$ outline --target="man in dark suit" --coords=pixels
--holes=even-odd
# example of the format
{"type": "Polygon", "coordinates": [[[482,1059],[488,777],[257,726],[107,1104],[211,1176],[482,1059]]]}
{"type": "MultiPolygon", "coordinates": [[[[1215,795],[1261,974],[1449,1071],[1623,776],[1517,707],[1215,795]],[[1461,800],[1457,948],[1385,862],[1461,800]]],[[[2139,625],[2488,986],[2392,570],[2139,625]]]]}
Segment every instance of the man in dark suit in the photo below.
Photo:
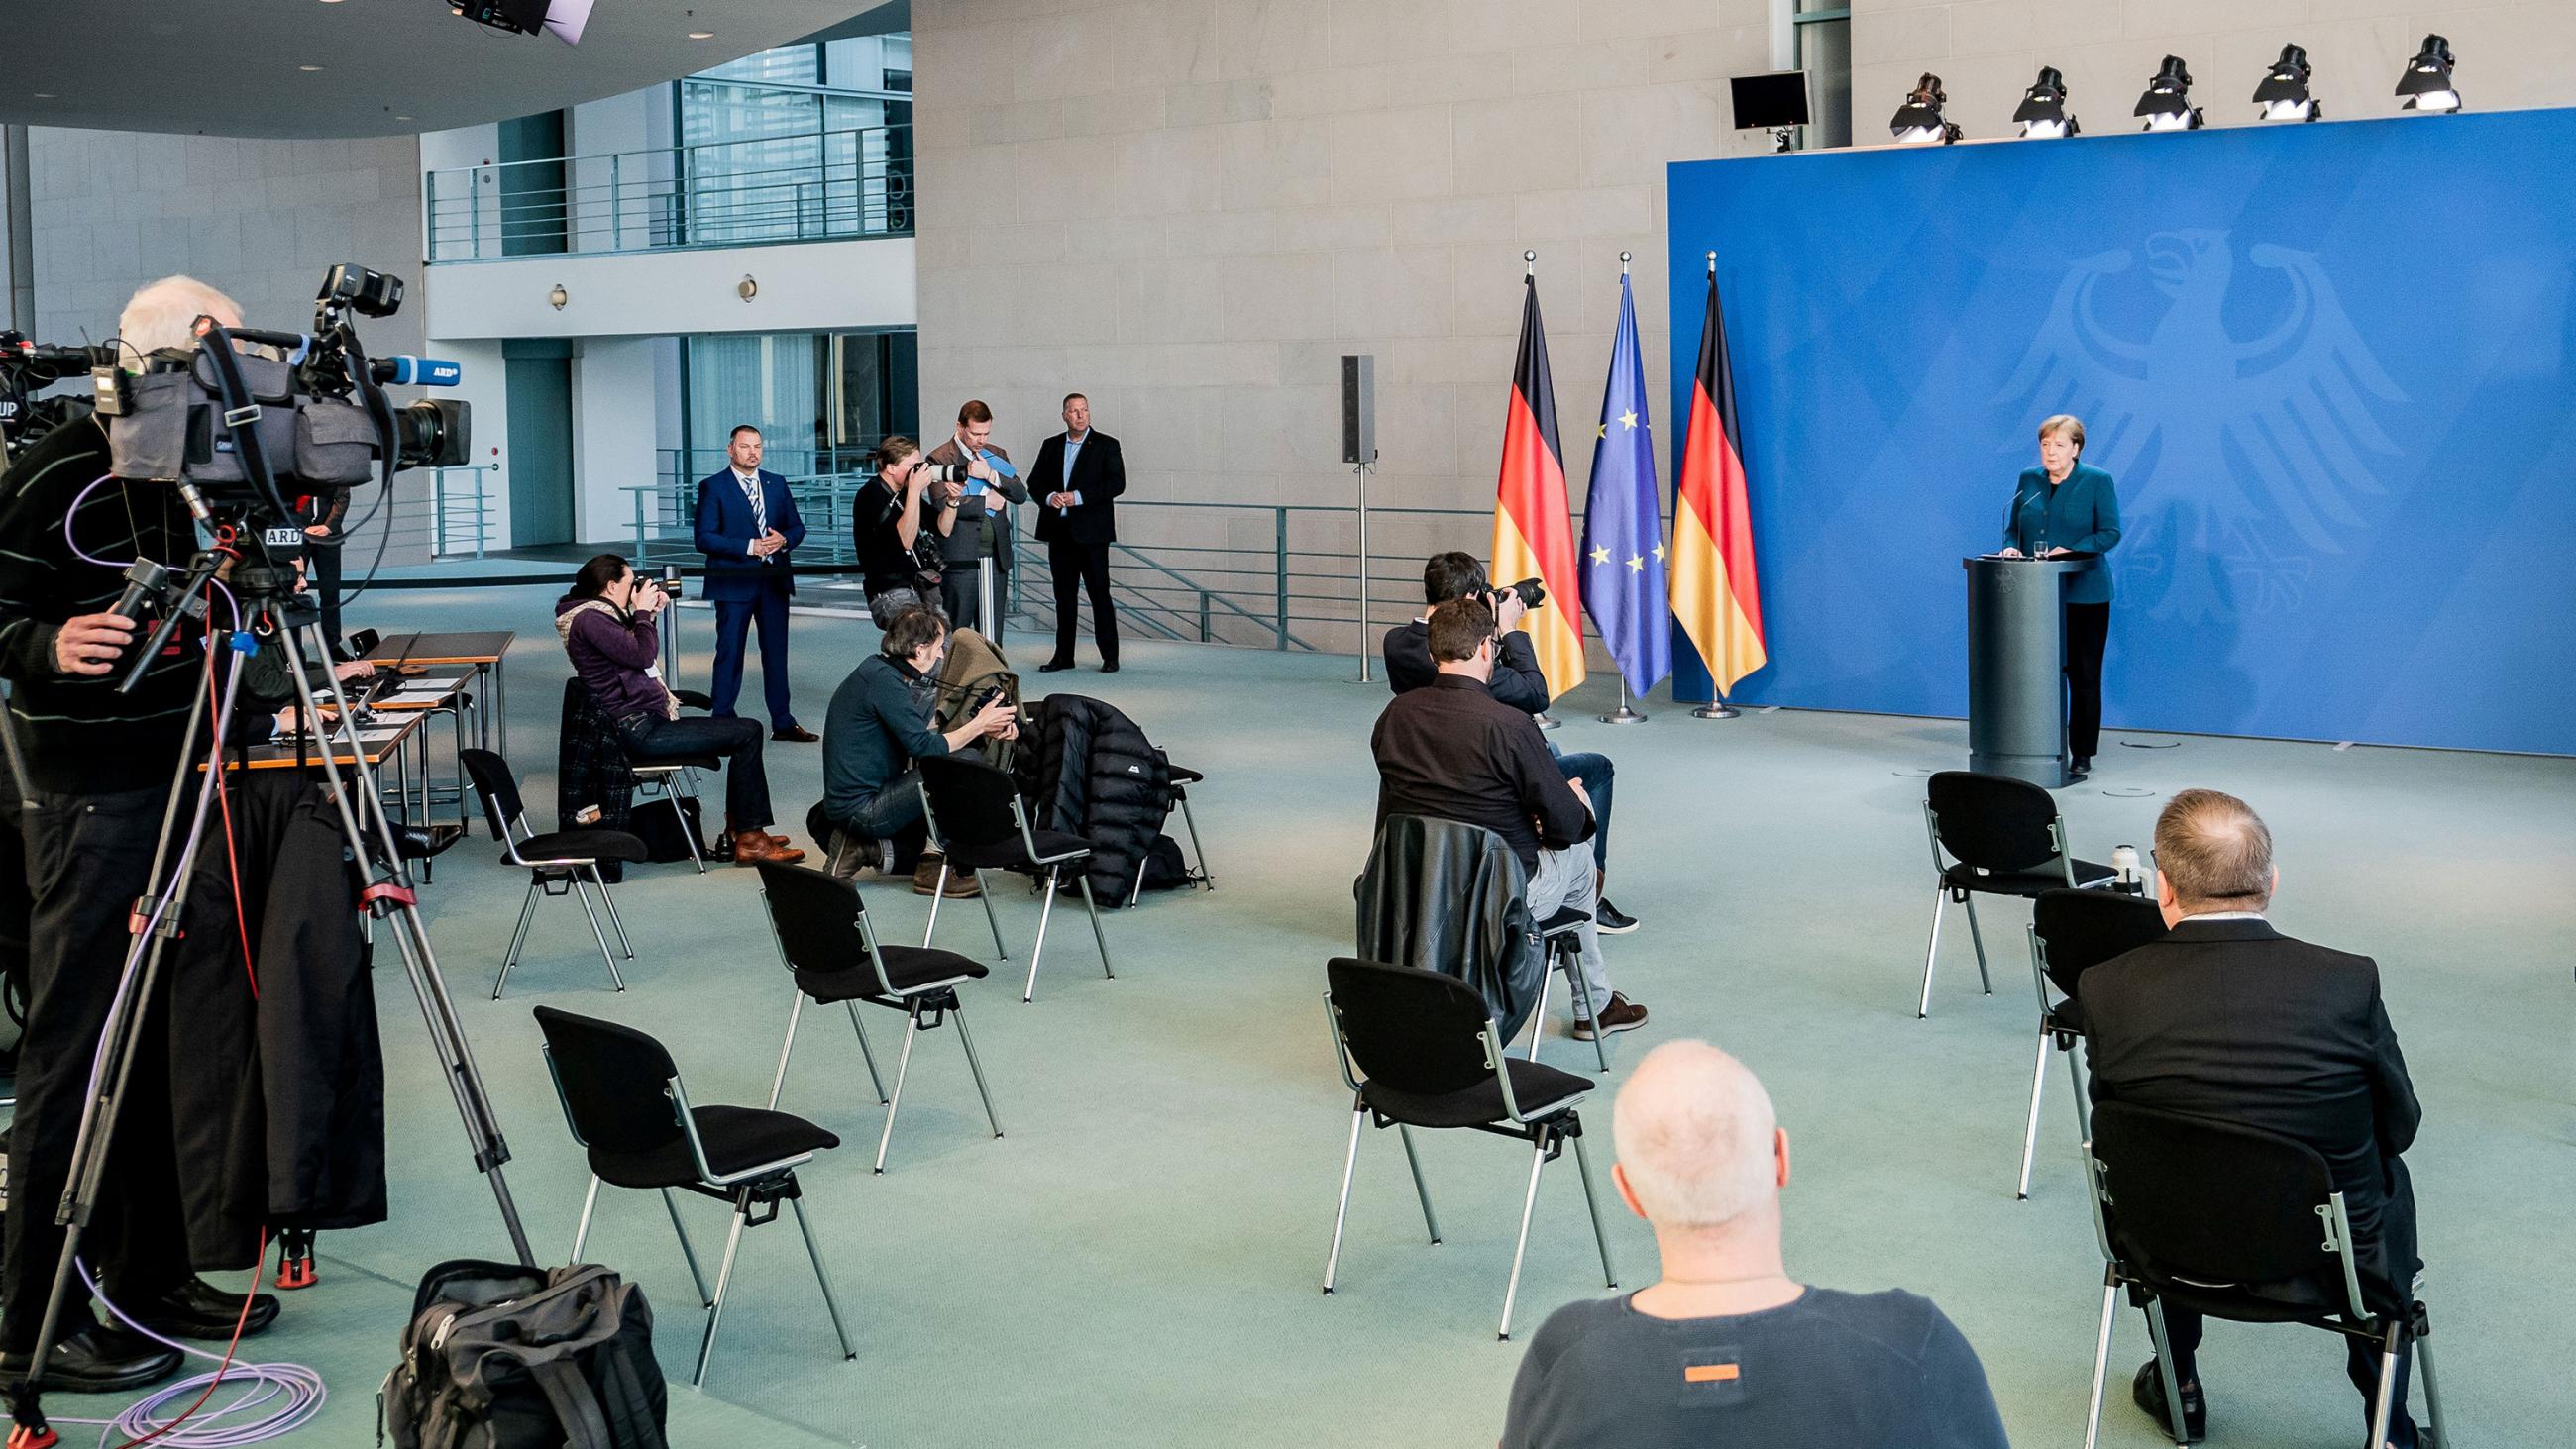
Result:
{"type": "Polygon", "coordinates": [[[764,443],[758,429],[746,424],[733,429],[728,448],[730,466],[700,482],[695,512],[695,544],[708,557],[704,593],[717,612],[717,641],[710,693],[714,718],[733,718],[741,686],[747,633],[757,618],[767,705],[776,741],[814,742],[819,736],[798,726],[791,711],[787,657],[789,601],[793,593],[791,550],[805,538],[805,529],[783,476],[760,469],[764,443]]]}
{"type": "MultiPolygon", "coordinates": [[[[2375,962],[2288,938],[2263,916],[2278,883],[2268,828],[2242,800],[2198,788],[2174,796],[2158,819],[2154,839],[2166,936],[2087,971],[2082,982],[2093,1097],[2249,1126],[2303,1141],[2324,1157],[2350,1214],[2365,1302],[2378,1312],[2408,1305],[2418,1261],[2412,1189],[2400,1155],[2414,1140],[2421,1112],[2381,997],[2375,962]]],[[[2205,1434],[2206,1408],[2193,1357],[2203,1330],[2200,1315],[2168,1308],[2165,1316],[2189,1438],[2205,1434]]],[[[2171,1427],[2162,1382],[2151,1359],[2133,1380],[2133,1397],[2151,1416],[2171,1427]]],[[[2367,1407],[2377,1388],[2377,1353],[2354,1340],[2347,1368],[2367,1407]]],[[[2400,1364],[2388,1442],[2400,1449],[2417,1444],[2416,1429],[2404,1409],[2407,1366],[2400,1364]]]]}
{"type": "Polygon", "coordinates": [[[1029,476],[1034,489],[1043,490],[1036,537],[1047,545],[1057,613],[1057,639],[1053,656],[1039,670],[1051,672],[1073,668],[1078,582],[1087,590],[1104,674],[1119,670],[1119,649],[1108,572],[1110,546],[1115,540],[1114,501],[1125,488],[1123,459],[1117,439],[1091,429],[1087,397],[1075,392],[1064,399],[1062,415],[1068,430],[1044,440],[1029,476]]]}

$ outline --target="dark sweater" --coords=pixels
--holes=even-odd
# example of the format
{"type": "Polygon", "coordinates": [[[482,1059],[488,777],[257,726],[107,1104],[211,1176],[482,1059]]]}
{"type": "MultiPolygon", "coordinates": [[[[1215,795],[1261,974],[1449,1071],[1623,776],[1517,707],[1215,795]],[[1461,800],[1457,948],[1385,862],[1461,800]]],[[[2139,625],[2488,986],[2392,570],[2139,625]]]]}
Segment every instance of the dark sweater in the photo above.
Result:
{"type": "Polygon", "coordinates": [[[916,757],[949,754],[946,739],[929,725],[930,710],[916,689],[924,677],[907,663],[880,654],[865,659],[838,687],[827,710],[823,739],[825,782],[824,814],[835,821],[854,819],[860,810],[916,757]]]}
{"type": "MultiPolygon", "coordinates": [[[[196,547],[194,529],[174,487],[162,483],[109,481],[89,493],[71,527],[82,550],[118,566],[84,563],[65,541],[65,515],[83,490],[109,472],[106,435],[85,409],[27,450],[0,478],[0,675],[14,684],[9,710],[35,789],[80,794],[126,791],[167,784],[174,771],[203,667],[203,630],[185,622],[132,695],[118,695],[115,688],[132,661],[129,652],[104,676],[65,675],[55,669],[54,648],[62,622],[112,608],[123,591],[122,563],[139,556],[182,570],[196,547]]],[[[152,626],[148,618],[136,632],[136,648],[152,626]]]]}
{"type": "MultiPolygon", "coordinates": [[[[1534,646],[1527,632],[1517,629],[1502,635],[1488,692],[1506,705],[1532,715],[1543,713],[1550,701],[1546,680],[1535,658],[1534,646]]],[[[1399,695],[1427,686],[1439,675],[1429,649],[1425,622],[1418,620],[1388,630],[1383,643],[1383,657],[1390,690],[1399,695]]]]}
{"type": "Polygon", "coordinates": [[[1441,674],[1428,687],[1398,695],[1382,713],[1371,738],[1381,783],[1376,820],[1398,812],[1455,820],[1491,829],[1509,842],[1526,870],[1535,870],[1540,848],[1560,849],[1589,838],[1594,829],[1590,810],[1571,788],[1531,717],[1496,700],[1471,675],[1441,674]]]}
{"type": "MultiPolygon", "coordinates": [[[[564,641],[573,669],[601,708],[614,721],[642,712],[658,719],[669,717],[668,692],[659,676],[647,672],[655,667],[659,647],[655,621],[649,616],[630,616],[610,606],[585,610],[565,625],[564,641]]],[[[558,620],[590,601],[568,595],[557,603],[555,614],[558,620]]]]}

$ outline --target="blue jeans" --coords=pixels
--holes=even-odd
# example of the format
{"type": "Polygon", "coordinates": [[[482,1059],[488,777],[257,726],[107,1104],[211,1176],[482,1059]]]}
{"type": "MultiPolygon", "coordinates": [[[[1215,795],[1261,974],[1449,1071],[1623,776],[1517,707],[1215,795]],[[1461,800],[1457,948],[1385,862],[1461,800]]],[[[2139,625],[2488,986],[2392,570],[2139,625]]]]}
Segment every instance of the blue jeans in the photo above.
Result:
{"type": "Polygon", "coordinates": [[[1595,752],[1563,753],[1551,741],[1547,747],[1568,780],[1581,782],[1594,810],[1596,828],[1591,845],[1596,870],[1606,873],[1607,842],[1610,829],[1615,768],[1608,756],[1595,752]]]}
{"type": "Polygon", "coordinates": [[[733,833],[765,828],[774,821],[763,757],[763,733],[757,722],[734,717],[718,718],[693,716],[667,720],[641,713],[619,719],[617,728],[630,762],[642,763],[714,756],[724,760],[727,826],[733,833]]]}

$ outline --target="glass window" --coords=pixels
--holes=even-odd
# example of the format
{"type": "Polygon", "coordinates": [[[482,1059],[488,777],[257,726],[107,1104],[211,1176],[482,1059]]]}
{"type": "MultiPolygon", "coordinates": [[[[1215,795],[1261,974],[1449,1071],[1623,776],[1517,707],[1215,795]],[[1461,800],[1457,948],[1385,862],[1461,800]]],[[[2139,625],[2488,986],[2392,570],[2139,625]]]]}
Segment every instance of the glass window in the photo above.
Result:
{"type": "Polygon", "coordinates": [[[882,93],[897,62],[909,91],[910,37],[887,36],[780,47],[683,80],[678,89],[679,131],[686,175],[675,243],[720,244],[910,231],[910,102],[882,93]]]}
{"type": "Polygon", "coordinates": [[[1835,18],[1802,21],[1796,25],[1799,65],[1811,75],[1813,124],[1808,128],[1808,145],[1824,147],[1848,147],[1852,142],[1850,21],[1846,9],[1835,18]]]}
{"type": "Polygon", "coordinates": [[[719,466],[732,427],[747,422],[762,428],[769,467],[789,477],[865,471],[865,457],[888,432],[917,433],[917,333],[911,329],[833,333],[723,334],[682,339],[686,391],[685,438],[690,476],[701,476],[719,466]]]}

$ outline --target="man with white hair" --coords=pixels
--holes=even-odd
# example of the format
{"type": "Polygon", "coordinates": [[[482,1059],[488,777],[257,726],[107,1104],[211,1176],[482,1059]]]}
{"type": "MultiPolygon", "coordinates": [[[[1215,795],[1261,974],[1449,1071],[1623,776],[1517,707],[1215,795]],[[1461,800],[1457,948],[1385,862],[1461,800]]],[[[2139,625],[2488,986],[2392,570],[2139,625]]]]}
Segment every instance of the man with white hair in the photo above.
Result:
{"type": "MultiPolygon", "coordinates": [[[[28,1012],[8,1151],[9,1207],[0,1263],[0,1384],[24,1378],[64,1237],[54,1222],[87,1093],[87,1075],[129,947],[128,913],[149,888],[151,858],[204,662],[204,628],[187,623],[127,696],[115,692],[138,630],[111,610],[124,585],[119,568],[82,558],[148,558],[178,567],[196,550],[194,524],[172,486],[112,479],[104,425],[86,412],[51,431],[0,476],[0,676],[12,682],[8,723],[20,746],[30,791],[19,814],[31,893],[28,1012]]],[[[192,1276],[176,1171],[167,1051],[136,1053],[103,1189],[82,1250],[116,1304],[157,1333],[219,1340],[268,1326],[278,1307],[266,1294],[248,1305],[192,1276]]],[[[100,1392],[139,1388],[178,1371],[181,1353],[95,1319],[76,1279],[42,1377],[50,1388],[100,1392]]],[[[131,368],[156,349],[194,347],[197,317],[238,325],[238,308],[219,291],[188,277],[169,277],[140,289],[120,317],[121,352],[131,368]]]]}
{"type": "Polygon", "coordinates": [[[1615,1101],[1613,1128],[1618,1160],[1613,1175],[1625,1203],[1655,1228],[1663,1275],[1629,1296],[1572,1303],[1553,1314],[1535,1336],[1515,1381],[1502,1443],[1506,1449],[1628,1449],[1645,1445],[1759,1446],[1763,1449],[2003,1449],[2008,1443],[1981,1365],[1969,1343],[1933,1303],[1903,1290],[1858,1294],[1800,1284],[1784,1268],[1779,1190],[1790,1180],[1790,1147],[1762,1084],[1741,1062],[1703,1041],[1663,1043],[1643,1056],[1615,1101]]]}

